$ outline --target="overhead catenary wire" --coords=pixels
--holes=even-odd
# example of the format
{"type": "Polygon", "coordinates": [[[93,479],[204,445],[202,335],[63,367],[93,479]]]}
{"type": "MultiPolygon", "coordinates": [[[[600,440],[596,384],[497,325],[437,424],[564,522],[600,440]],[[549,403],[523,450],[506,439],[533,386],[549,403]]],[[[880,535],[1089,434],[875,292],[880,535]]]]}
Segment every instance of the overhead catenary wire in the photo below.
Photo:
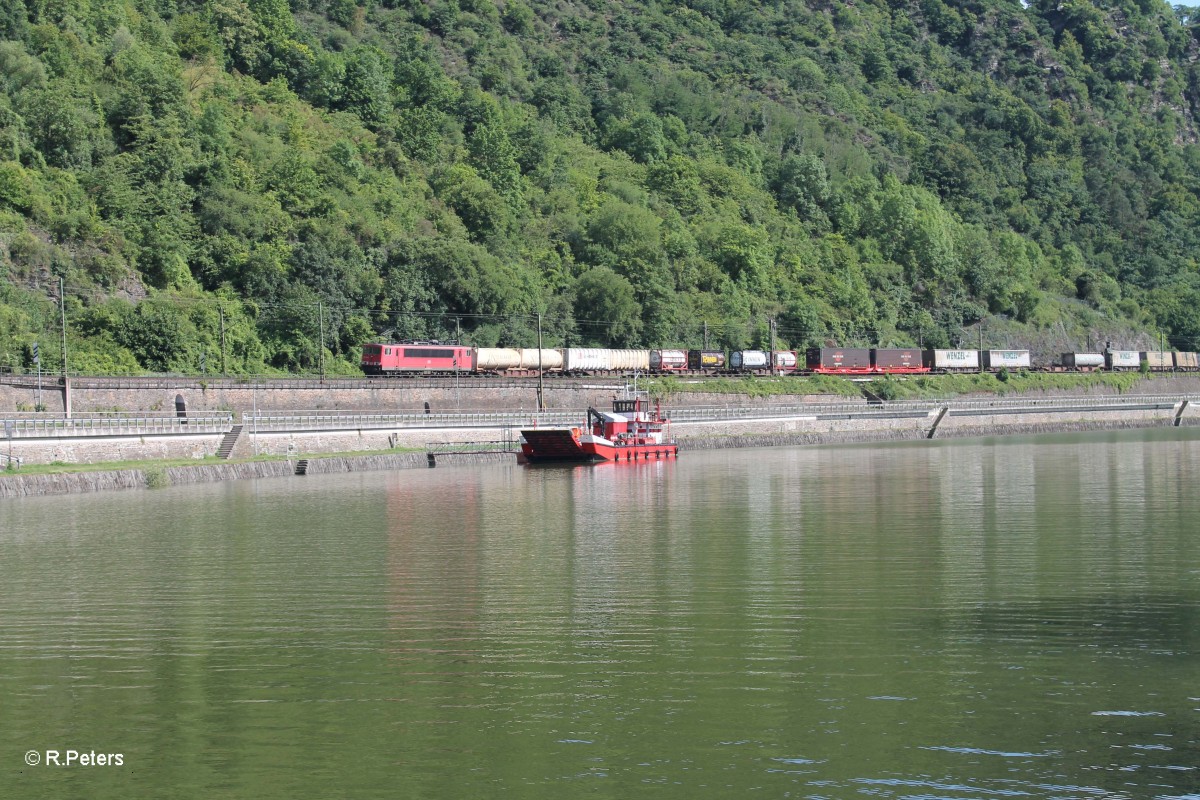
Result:
{"type": "MultiPolygon", "coordinates": [[[[327,318],[332,319],[336,311],[327,304],[322,311],[323,300],[282,302],[240,297],[197,297],[152,290],[140,300],[162,301],[172,305],[208,306],[218,311],[224,324],[224,314],[233,305],[239,305],[254,317],[272,316],[272,312],[310,308],[313,314],[315,338],[322,338],[319,329],[327,318]]],[[[342,317],[356,314],[389,318],[405,318],[444,322],[454,320],[484,323],[525,322],[533,331],[538,319],[538,312],[472,312],[449,309],[435,310],[400,310],[387,308],[336,304],[337,314],[342,317]]],[[[767,337],[769,329],[768,316],[752,313],[746,320],[712,319],[694,321],[686,336],[678,337],[679,347],[686,340],[702,341],[707,335],[725,339],[767,337]]],[[[775,333],[793,345],[807,341],[838,341],[840,345],[855,342],[879,344],[884,332],[875,327],[856,327],[816,329],[799,328],[776,324],[775,333]]],[[[97,295],[98,287],[68,284],[56,278],[53,282],[39,281],[22,284],[27,288],[37,288],[47,293],[47,299],[58,299],[64,329],[68,321],[64,300],[70,295],[84,297],[97,295]],[[54,291],[61,286],[61,293],[54,291]]],[[[623,323],[617,320],[589,319],[571,315],[543,315],[542,319],[550,331],[565,327],[597,334],[609,331],[623,323]]],[[[1200,350],[1200,335],[1164,335],[1160,349],[1200,350]]],[[[959,344],[964,343],[975,324],[961,326],[959,344]]],[[[651,346],[670,346],[670,343],[652,343],[651,346]]],[[[1113,349],[1123,349],[1121,342],[1116,342],[1113,349]]]]}

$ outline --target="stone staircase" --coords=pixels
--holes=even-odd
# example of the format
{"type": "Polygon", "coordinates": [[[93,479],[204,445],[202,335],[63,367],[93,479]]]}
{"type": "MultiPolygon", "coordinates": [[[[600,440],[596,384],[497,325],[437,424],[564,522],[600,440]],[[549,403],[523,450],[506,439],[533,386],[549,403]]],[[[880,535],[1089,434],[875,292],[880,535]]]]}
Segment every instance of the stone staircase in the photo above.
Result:
{"type": "Polygon", "coordinates": [[[223,438],[218,448],[217,456],[222,459],[229,459],[243,431],[243,425],[233,425],[230,430],[223,438]]]}
{"type": "Polygon", "coordinates": [[[294,475],[306,475],[309,463],[309,459],[299,459],[296,464],[294,475]]]}

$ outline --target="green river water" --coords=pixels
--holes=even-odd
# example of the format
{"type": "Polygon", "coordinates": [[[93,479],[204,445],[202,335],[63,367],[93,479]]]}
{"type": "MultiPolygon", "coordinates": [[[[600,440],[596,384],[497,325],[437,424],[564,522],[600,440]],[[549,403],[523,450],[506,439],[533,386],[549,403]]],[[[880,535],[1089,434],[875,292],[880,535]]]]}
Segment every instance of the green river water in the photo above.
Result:
{"type": "Polygon", "coordinates": [[[1200,798],[1200,430],[1174,430],[853,447],[823,447],[682,453],[679,462],[570,468],[482,467],[316,476],[0,502],[0,798],[1200,798]],[[121,765],[63,764],[68,752],[118,755],[121,765]]]}

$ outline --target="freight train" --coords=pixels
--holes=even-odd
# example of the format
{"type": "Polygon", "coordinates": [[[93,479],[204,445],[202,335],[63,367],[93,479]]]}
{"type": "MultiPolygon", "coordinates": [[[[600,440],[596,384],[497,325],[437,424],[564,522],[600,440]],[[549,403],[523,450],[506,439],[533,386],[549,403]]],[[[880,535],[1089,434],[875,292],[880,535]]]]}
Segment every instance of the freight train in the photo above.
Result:
{"type": "Polygon", "coordinates": [[[462,374],[520,376],[544,374],[569,376],[655,374],[727,375],[758,374],[802,375],[819,374],[857,376],[1036,370],[1048,371],[1141,370],[1143,363],[1153,372],[1200,371],[1200,357],[1194,352],[1108,350],[1102,353],[1063,353],[1056,364],[1036,364],[1028,350],[976,350],[954,349],[821,347],[799,351],[654,349],[650,350],[586,348],[531,349],[525,348],[478,348],[455,343],[409,342],[363,345],[361,367],[368,375],[439,375],[462,374]]]}

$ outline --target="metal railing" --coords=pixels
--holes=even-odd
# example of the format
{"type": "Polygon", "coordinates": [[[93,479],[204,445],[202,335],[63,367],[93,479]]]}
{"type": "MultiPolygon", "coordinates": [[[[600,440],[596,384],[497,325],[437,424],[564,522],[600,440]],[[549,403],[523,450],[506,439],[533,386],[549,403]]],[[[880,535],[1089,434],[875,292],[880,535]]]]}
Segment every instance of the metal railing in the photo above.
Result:
{"type": "Polygon", "coordinates": [[[499,440],[456,442],[432,442],[426,443],[426,453],[436,455],[490,453],[509,453],[518,451],[520,447],[518,440],[513,438],[499,440]]]}
{"type": "Polygon", "coordinates": [[[98,412],[76,415],[69,419],[40,412],[0,412],[0,435],[15,439],[96,436],[163,435],[169,434],[184,435],[224,433],[231,429],[233,422],[233,412],[200,412],[183,417],[173,414],[115,412],[103,413],[98,412]]]}
{"type": "MultiPolygon", "coordinates": [[[[869,404],[864,401],[837,403],[812,403],[795,405],[697,406],[665,409],[664,413],[673,423],[734,421],[779,418],[804,418],[829,419],[919,417],[947,408],[950,415],[974,416],[1065,411],[1097,412],[1106,411],[1161,410],[1175,408],[1190,396],[1109,396],[967,400],[924,400],[869,404]]],[[[340,430],[386,430],[452,428],[503,429],[584,424],[584,411],[557,409],[539,412],[531,410],[471,411],[450,413],[327,411],[264,412],[242,414],[242,423],[247,433],[340,430]]],[[[48,412],[0,412],[0,435],[17,439],[65,437],[227,433],[235,421],[233,412],[195,412],[183,417],[167,412],[85,412],[68,419],[48,412]]]]}
{"type": "Polygon", "coordinates": [[[260,432],[281,431],[423,428],[494,428],[579,424],[586,414],[580,411],[525,411],[473,412],[424,414],[420,412],[396,413],[328,412],[254,413],[244,414],[242,423],[247,430],[260,432]]]}
{"type": "MultiPolygon", "coordinates": [[[[1178,396],[1127,396],[1105,397],[972,400],[926,400],[869,404],[864,401],[840,403],[816,403],[780,406],[771,405],[678,407],[664,410],[664,415],[676,423],[807,417],[821,419],[852,418],[879,418],[928,415],[948,406],[951,414],[973,415],[1050,412],[1069,410],[1083,411],[1168,409],[1189,398],[1178,396]]],[[[423,413],[418,412],[378,413],[321,411],[245,414],[242,420],[247,429],[261,432],[278,431],[429,428],[490,428],[572,425],[582,424],[585,416],[581,410],[514,410],[493,412],[423,413]]]]}

